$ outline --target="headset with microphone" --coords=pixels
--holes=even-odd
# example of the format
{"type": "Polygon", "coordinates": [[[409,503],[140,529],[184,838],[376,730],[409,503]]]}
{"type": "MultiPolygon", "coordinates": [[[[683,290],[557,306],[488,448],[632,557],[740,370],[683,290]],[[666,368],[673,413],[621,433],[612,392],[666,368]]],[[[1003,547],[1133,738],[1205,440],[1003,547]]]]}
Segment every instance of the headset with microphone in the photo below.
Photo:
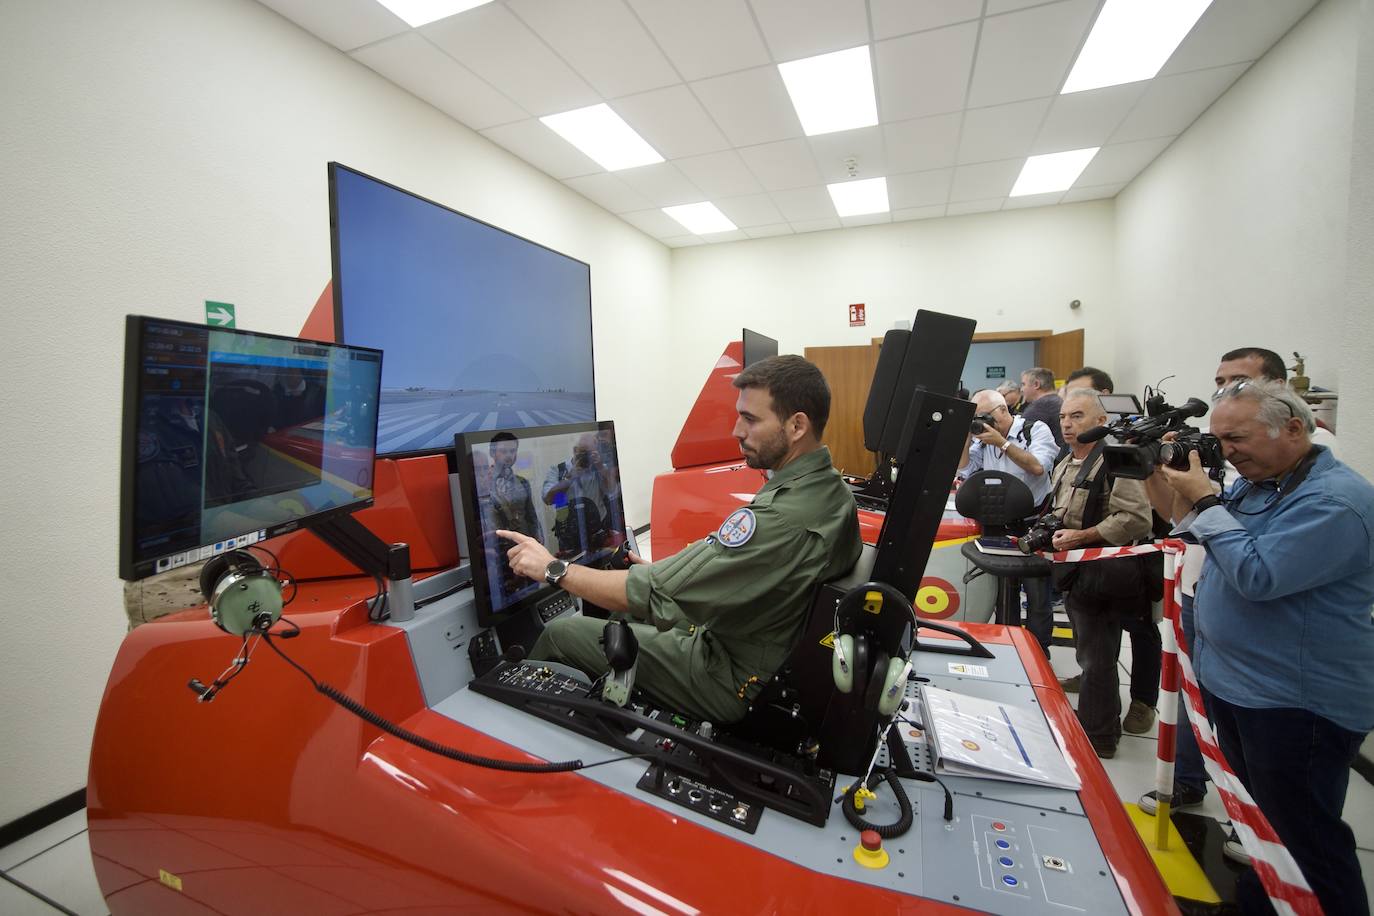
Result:
{"type": "Polygon", "coordinates": [[[200,573],[200,588],[208,603],[212,620],[224,631],[237,637],[268,629],[281,617],[283,605],[281,584],[271,570],[266,569],[259,560],[246,550],[232,550],[214,557],[205,563],[200,573]]]}
{"type": "Polygon", "coordinates": [[[845,694],[856,693],[863,696],[865,707],[886,718],[897,713],[905,696],[905,687],[912,668],[910,654],[914,616],[909,602],[893,587],[884,583],[870,582],[849,590],[836,604],[832,664],[832,674],[836,689],[845,694]],[[896,616],[883,614],[885,604],[899,612],[896,616]]]}

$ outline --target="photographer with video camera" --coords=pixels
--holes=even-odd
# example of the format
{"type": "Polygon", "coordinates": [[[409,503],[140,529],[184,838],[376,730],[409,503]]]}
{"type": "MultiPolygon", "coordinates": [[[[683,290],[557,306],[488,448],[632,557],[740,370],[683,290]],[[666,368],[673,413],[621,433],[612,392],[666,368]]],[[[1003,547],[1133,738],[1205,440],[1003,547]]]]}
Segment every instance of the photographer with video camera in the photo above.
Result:
{"type": "MultiPolygon", "coordinates": [[[[1066,596],[1065,605],[1075,632],[1076,658],[1082,670],[1077,717],[1099,757],[1114,757],[1122,730],[1118,667],[1123,621],[1150,617],[1152,601],[1163,585],[1159,576],[1136,556],[1072,564],[1056,564],[1053,579],[1066,596]]],[[[1066,391],[1060,413],[1061,430],[1069,449],[1052,471],[1052,515],[1063,525],[1050,534],[1050,548],[1059,551],[1107,545],[1121,546],[1151,537],[1152,513],[1142,481],[1108,475],[1101,437],[1079,437],[1106,424],[1108,418],[1095,389],[1077,388],[1066,391]]]]}
{"type": "MultiPolygon", "coordinates": [[[[1046,423],[1011,415],[1002,393],[985,388],[972,396],[977,411],[967,439],[964,459],[957,476],[962,480],[981,470],[998,470],[1013,475],[1027,484],[1037,507],[1043,506],[1049,494],[1051,469],[1059,449],[1046,423]]],[[[1027,597],[1027,628],[1037,640],[1048,658],[1054,619],[1049,605],[1048,582],[1042,578],[1024,580],[1027,597]]]]}
{"type": "MultiPolygon", "coordinates": [[[[1206,561],[1195,589],[1193,662],[1223,754],[1298,865],[1327,913],[1368,913],[1368,903],[1351,829],[1341,820],[1351,765],[1367,733],[1374,728],[1374,548],[1374,486],[1337,460],[1326,447],[1312,444],[1313,417],[1306,403],[1283,384],[1261,379],[1229,383],[1215,394],[1210,428],[1223,454],[1242,477],[1219,497],[1204,469],[1207,456],[1191,444],[1183,446],[1187,467],[1162,464],[1157,473],[1189,510],[1178,526],[1207,548],[1206,561]]],[[[1254,871],[1246,871],[1236,884],[1243,911],[1266,911],[1269,903],[1254,871]]]]}

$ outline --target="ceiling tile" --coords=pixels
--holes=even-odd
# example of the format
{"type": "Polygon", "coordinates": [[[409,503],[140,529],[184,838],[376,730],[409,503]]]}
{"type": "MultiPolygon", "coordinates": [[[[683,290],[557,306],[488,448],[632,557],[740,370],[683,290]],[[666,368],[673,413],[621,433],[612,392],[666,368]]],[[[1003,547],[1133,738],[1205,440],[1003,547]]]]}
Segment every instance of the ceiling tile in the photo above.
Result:
{"type": "Polygon", "coordinates": [[[1059,202],[1063,195],[1063,190],[1047,193],[1008,198],[1001,209],[1008,210],[1028,208],[1053,205],[1059,202]]]}
{"type": "Polygon", "coordinates": [[[979,109],[968,110],[965,114],[957,161],[961,163],[985,162],[1026,156],[1039,130],[1051,100],[1045,98],[979,109]]]}
{"type": "Polygon", "coordinates": [[[627,0],[684,78],[689,81],[766,64],[771,60],[744,0],[695,0],[687,4],[680,0],[627,0]]]}
{"type": "Polygon", "coordinates": [[[743,230],[748,237],[752,238],[761,238],[779,236],[793,234],[791,226],[785,223],[764,226],[747,228],[743,230]]]}
{"type": "Polygon", "coordinates": [[[703,234],[702,238],[709,242],[722,242],[744,240],[750,237],[742,231],[736,230],[723,232],[703,234]]]}
{"type": "Polygon", "coordinates": [[[776,61],[783,62],[864,45],[869,41],[867,14],[864,0],[752,0],[752,6],[767,45],[776,61]]]}
{"type": "Polygon", "coordinates": [[[652,209],[655,205],[639,193],[628,186],[613,174],[603,173],[567,179],[564,183],[599,205],[613,213],[622,213],[652,209]]]}
{"type": "Polygon", "coordinates": [[[924,0],[918,3],[911,0],[869,0],[874,39],[883,39],[909,33],[977,19],[982,15],[982,0],[924,0]]]}
{"type": "Polygon", "coordinates": [[[705,244],[702,238],[694,235],[689,235],[663,239],[661,241],[670,247],[677,248],[701,245],[705,244]]]}
{"type": "Polygon", "coordinates": [[[507,0],[507,4],[521,20],[550,46],[589,83],[605,97],[615,97],[680,83],[677,73],[637,18],[620,0],[559,0],[555,2],[540,0],[507,0]]]}
{"type": "Polygon", "coordinates": [[[819,185],[822,180],[813,158],[810,147],[804,139],[795,139],[742,148],[737,151],[764,188],[771,191],[798,187],[819,185]]]}
{"type": "Polygon", "coordinates": [[[348,51],[391,36],[410,31],[409,25],[374,0],[343,0],[322,4],[315,0],[261,0],[264,5],[341,50],[348,51]]]}
{"type": "Polygon", "coordinates": [[[649,235],[660,239],[669,238],[681,235],[685,228],[658,208],[644,210],[619,213],[622,219],[649,235]]]}
{"type": "Polygon", "coordinates": [[[830,230],[842,228],[841,224],[838,218],[830,218],[828,219],[823,219],[799,221],[794,221],[790,224],[795,233],[802,233],[830,230]]]}
{"type": "Polygon", "coordinates": [[[1172,137],[1161,138],[1108,145],[1102,148],[1084,170],[1074,186],[1090,186],[1129,182],[1164,150],[1173,141],[1172,137]]]}
{"type": "Polygon", "coordinates": [[[602,98],[502,4],[491,3],[422,27],[419,31],[459,62],[502,91],[532,114],[539,116],[566,111],[598,103],[602,98]]]}
{"type": "Polygon", "coordinates": [[[729,148],[730,144],[685,84],[616,99],[610,106],[661,155],[670,160],[729,148]]]}
{"type": "Polygon", "coordinates": [[[583,154],[537,120],[530,119],[481,131],[482,135],[555,178],[562,179],[602,172],[602,167],[583,154]]]}
{"type": "Polygon", "coordinates": [[[929,207],[935,205],[943,206],[948,199],[954,172],[953,168],[895,175],[889,176],[887,182],[889,203],[893,210],[929,207]]]}
{"type": "Polygon", "coordinates": [[[1066,0],[984,20],[968,101],[969,106],[979,107],[1058,94],[1074,58],[1086,35],[1097,6],[1097,0],[1066,0]]]}
{"type": "Polygon", "coordinates": [[[1148,83],[1143,81],[1134,83],[1056,96],[1031,152],[1035,154],[1071,150],[1104,145],[1146,91],[1148,83]]]}
{"type": "Polygon", "coordinates": [[[719,152],[673,160],[673,164],[698,188],[710,199],[724,198],[757,193],[764,190],[736,151],[727,150],[719,152]]]}
{"type": "Polygon", "coordinates": [[[843,227],[852,227],[877,224],[888,223],[892,222],[891,213],[879,213],[848,217],[841,217],[840,222],[843,227]]]}
{"type": "Polygon", "coordinates": [[[776,67],[768,66],[692,83],[691,88],[729,140],[737,147],[802,136],[803,131],[776,67]]]}
{"type": "Polygon", "coordinates": [[[988,0],[985,15],[992,16],[1036,5],[1042,4],[1045,0],[988,0]]]}
{"type": "Polygon", "coordinates": [[[879,177],[889,173],[885,161],[883,136],[881,127],[876,126],[810,137],[809,144],[824,181],[828,183],[851,179],[844,161],[849,158],[855,159],[859,178],[879,177]]]}
{"type": "Polygon", "coordinates": [[[1182,132],[1238,79],[1250,64],[1236,64],[1217,68],[1156,78],[1148,82],[1141,99],[1111,137],[1112,143],[1176,135],[1182,132]]]}
{"type": "Polygon", "coordinates": [[[1222,65],[1256,60],[1290,30],[1315,4],[1315,0],[1266,0],[1262,4],[1250,0],[1215,0],[1161,70],[1160,76],[1222,65]]]}
{"type": "Polygon", "coordinates": [[[1110,198],[1115,197],[1126,186],[1123,182],[1109,185],[1086,187],[1075,187],[1064,193],[1060,202],[1065,203],[1110,198]]]}
{"type": "Polygon", "coordinates": [[[955,170],[950,196],[950,202],[977,201],[1007,197],[1024,163],[1023,158],[961,166],[955,170]]]}
{"type": "Polygon", "coordinates": [[[1004,202],[1005,198],[997,199],[951,203],[946,209],[945,216],[955,216],[994,211],[999,210],[1004,202]]]}
{"type": "Polygon", "coordinates": [[[946,212],[946,205],[941,205],[893,210],[891,215],[894,222],[901,221],[926,219],[942,217],[946,212]]]}
{"type": "Polygon", "coordinates": [[[706,196],[671,163],[665,162],[616,171],[616,177],[648,199],[657,208],[704,201],[706,196]]]}
{"type": "Polygon", "coordinates": [[[835,220],[838,228],[838,222],[833,204],[829,195],[823,187],[807,187],[773,192],[772,198],[786,220],[795,226],[798,222],[828,219],[835,220]]]}
{"type": "Polygon", "coordinates": [[[963,107],[978,29],[976,22],[878,42],[875,46],[875,77],[880,115],[884,123],[956,111],[963,107]]]}
{"type": "Polygon", "coordinates": [[[475,130],[526,119],[530,115],[413,30],[399,35],[358,49],[351,56],[397,85],[475,130]]]}
{"type": "Polygon", "coordinates": [[[784,218],[769,194],[754,194],[738,197],[713,200],[717,207],[737,226],[747,229],[754,227],[770,225],[784,222],[784,218]]]}
{"type": "Polygon", "coordinates": [[[887,164],[891,172],[921,171],[955,165],[962,115],[956,112],[948,114],[887,124],[883,125],[887,164]]]}

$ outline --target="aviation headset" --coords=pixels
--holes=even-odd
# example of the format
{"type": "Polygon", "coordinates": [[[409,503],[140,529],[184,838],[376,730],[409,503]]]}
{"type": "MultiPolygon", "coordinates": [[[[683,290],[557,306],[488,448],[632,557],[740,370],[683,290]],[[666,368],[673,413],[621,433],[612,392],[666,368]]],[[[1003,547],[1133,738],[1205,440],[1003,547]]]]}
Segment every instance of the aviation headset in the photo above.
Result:
{"type": "MultiPolygon", "coordinates": [[[[885,717],[893,716],[900,707],[913,663],[902,652],[903,639],[883,640],[872,626],[860,628],[862,624],[871,622],[863,614],[881,618],[885,604],[905,618],[911,615],[911,605],[896,589],[884,583],[870,582],[849,590],[836,604],[832,664],[832,674],[837,690],[846,694],[857,692],[864,696],[864,706],[885,717]],[[875,657],[869,664],[870,654],[875,657]]],[[[910,622],[903,619],[897,632],[909,632],[910,622]]]]}
{"type": "Polygon", "coordinates": [[[212,557],[202,568],[199,580],[200,588],[209,605],[212,620],[223,630],[233,635],[242,636],[256,629],[265,629],[280,619],[283,605],[281,585],[271,570],[265,568],[259,560],[246,550],[234,550],[212,557]]]}

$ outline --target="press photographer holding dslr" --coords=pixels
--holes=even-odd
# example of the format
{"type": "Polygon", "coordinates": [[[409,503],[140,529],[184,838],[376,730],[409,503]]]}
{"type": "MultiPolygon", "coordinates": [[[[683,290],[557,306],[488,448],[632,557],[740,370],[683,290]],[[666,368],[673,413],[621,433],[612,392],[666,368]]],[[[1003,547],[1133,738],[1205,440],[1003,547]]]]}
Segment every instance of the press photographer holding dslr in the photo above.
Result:
{"type": "MultiPolygon", "coordinates": [[[[1241,477],[1223,497],[1217,496],[1196,452],[1190,452],[1188,471],[1162,466],[1155,472],[1190,510],[1179,525],[1208,549],[1195,594],[1193,661],[1222,752],[1297,863],[1327,914],[1369,912],[1352,830],[1341,820],[1351,765],[1366,734],[1374,727],[1374,538],[1374,487],[1311,440],[1314,423],[1309,407],[1285,385],[1264,379],[1228,383],[1214,396],[1210,430],[1241,477]]],[[[1246,912],[1268,912],[1269,903],[1255,873],[1247,870],[1237,883],[1238,901],[1246,912]]]]}
{"type": "MultiPolygon", "coordinates": [[[[1050,473],[1058,448],[1050,429],[1042,422],[1012,415],[1002,394],[997,390],[983,389],[972,396],[977,412],[967,440],[965,454],[957,476],[963,479],[981,470],[998,470],[1013,475],[1027,484],[1038,508],[1044,504],[1050,489],[1050,473]]],[[[1041,578],[1024,580],[1027,597],[1027,628],[1037,640],[1048,658],[1053,626],[1053,616],[1049,605],[1048,582],[1041,578]]]]}
{"type": "MultiPolygon", "coordinates": [[[[1054,578],[1060,590],[1066,593],[1065,606],[1075,632],[1076,658],[1082,671],[1077,712],[1081,724],[1099,757],[1113,758],[1122,732],[1118,668],[1123,622],[1132,619],[1150,618],[1152,601],[1162,582],[1139,557],[1125,557],[1077,564],[1056,564],[1054,578]]],[[[1152,514],[1143,481],[1107,475],[1103,459],[1104,441],[1080,442],[1079,436],[1108,422],[1096,389],[1076,388],[1065,391],[1060,413],[1061,430],[1069,450],[1052,469],[1052,512],[1064,525],[1052,534],[1052,548],[1057,551],[1108,545],[1120,546],[1151,537],[1152,514]]],[[[1156,657],[1155,682],[1159,675],[1156,657]]]]}

